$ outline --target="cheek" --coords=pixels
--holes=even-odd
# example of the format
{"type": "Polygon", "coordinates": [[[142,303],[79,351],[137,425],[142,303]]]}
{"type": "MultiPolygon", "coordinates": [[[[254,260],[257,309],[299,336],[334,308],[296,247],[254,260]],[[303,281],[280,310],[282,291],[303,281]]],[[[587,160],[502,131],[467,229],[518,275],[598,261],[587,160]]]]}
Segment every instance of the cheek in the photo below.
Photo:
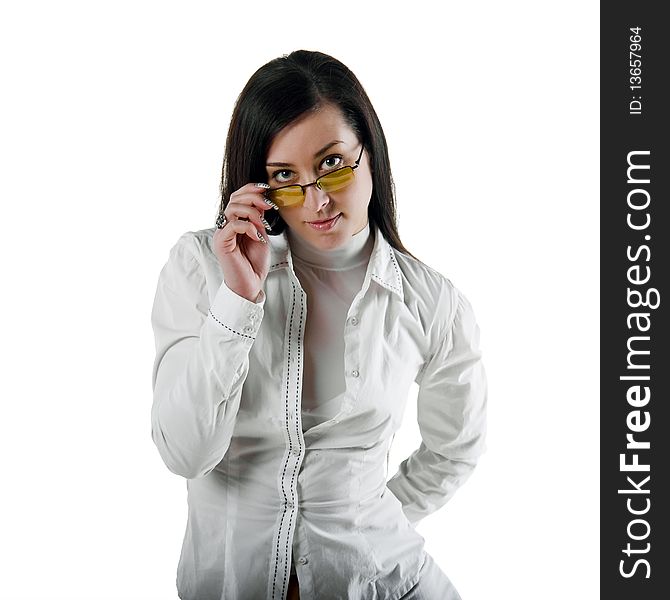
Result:
{"type": "Polygon", "coordinates": [[[347,190],[346,199],[348,205],[353,207],[354,206],[366,205],[370,200],[372,194],[373,184],[371,177],[369,175],[366,177],[357,178],[352,186],[347,190]]]}
{"type": "Polygon", "coordinates": [[[310,217],[313,218],[303,206],[293,206],[295,207],[284,208],[280,209],[280,213],[287,226],[295,228],[301,224],[310,217]]]}
{"type": "Polygon", "coordinates": [[[297,212],[295,208],[289,209],[284,208],[280,210],[280,214],[285,222],[289,227],[291,226],[299,220],[297,212]]]}
{"type": "Polygon", "coordinates": [[[362,209],[366,210],[369,203],[371,199],[373,188],[373,186],[371,178],[361,182],[360,188],[357,190],[356,199],[356,204],[362,208],[362,209]]]}

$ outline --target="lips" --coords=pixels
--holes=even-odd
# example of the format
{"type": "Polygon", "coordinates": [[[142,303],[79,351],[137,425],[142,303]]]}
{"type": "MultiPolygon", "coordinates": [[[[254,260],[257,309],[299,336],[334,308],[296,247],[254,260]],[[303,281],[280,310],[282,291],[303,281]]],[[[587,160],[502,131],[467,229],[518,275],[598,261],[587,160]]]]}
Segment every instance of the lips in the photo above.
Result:
{"type": "Polygon", "coordinates": [[[323,224],[333,220],[334,219],[338,216],[339,216],[339,212],[338,214],[330,218],[321,220],[308,222],[308,223],[315,224],[323,224]]]}
{"type": "Polygon", "coordinates": [[[314,221],[310,222],[305,222],[313,229],[319,231],[328,231],[334,228],[338,222],[343,213],[339,213],[332,218],[325,220],[314,221]]]}

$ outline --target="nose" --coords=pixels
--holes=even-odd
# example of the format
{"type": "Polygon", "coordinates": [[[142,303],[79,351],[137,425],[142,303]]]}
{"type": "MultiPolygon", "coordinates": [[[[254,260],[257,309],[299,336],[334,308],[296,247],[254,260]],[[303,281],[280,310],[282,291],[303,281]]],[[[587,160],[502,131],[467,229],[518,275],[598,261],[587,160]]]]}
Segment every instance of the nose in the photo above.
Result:
{"type": "Polygon", "coordinates": [[[304,206],[309,210],[313,212],[317,212],[327,205],[330,199],[326,192],[320,189],[315,185],[305,188],[305,195],[304,206]]]}

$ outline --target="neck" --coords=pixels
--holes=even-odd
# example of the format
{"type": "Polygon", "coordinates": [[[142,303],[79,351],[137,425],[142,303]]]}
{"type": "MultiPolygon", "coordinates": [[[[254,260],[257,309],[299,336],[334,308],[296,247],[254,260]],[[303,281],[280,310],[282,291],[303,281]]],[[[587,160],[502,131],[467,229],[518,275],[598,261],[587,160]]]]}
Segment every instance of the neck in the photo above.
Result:
{"type": "Polygon", "coordinates": [[[287,237],[293,258],[312,266],[332,270],[343,270],[358,266],[368,261],[374,241],[368,221],[363,229],[349,238],[346,243],[337,248],[324,250],[317,248],[305,240],[296,235],[292,234],[291,230],[287,228],[287,237]]]}

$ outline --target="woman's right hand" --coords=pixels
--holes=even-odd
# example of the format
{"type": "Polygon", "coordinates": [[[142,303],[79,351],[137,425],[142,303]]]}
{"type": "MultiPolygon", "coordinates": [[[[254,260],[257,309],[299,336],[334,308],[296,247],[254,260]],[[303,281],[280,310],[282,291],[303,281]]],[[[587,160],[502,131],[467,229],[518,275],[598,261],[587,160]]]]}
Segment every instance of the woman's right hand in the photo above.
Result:
{"type": "Polygon", "coordinates": [[[270,187],[265,184],[248,183],[232,193],[224,212],[227,222],[224,227],[215,231],[213,237],[213,250],[224,272],[224,280],[229,289],[255,303],[269,271],[270,259],[270,249],[265,232],[266,228],[262,220],[265,211],[273,208],[263,199],[263,193],[270,187]]]}

